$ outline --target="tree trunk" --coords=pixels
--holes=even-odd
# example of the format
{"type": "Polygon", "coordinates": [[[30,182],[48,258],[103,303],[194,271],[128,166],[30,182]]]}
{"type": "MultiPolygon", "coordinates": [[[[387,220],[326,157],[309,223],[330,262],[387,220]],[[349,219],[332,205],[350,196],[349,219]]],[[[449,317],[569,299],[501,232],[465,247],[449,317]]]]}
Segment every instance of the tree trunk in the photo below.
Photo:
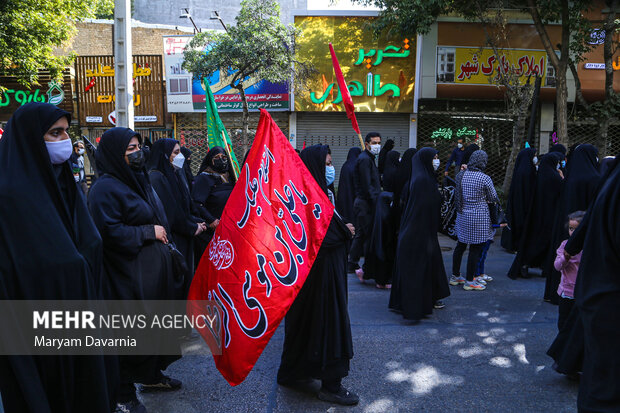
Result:
{"type": "Polygon", "coordinates": [[[608,132],[610,122],[610,118],[607,117],[603,119],[599,119],[598,132],[597,136],[596,145],[599,151],[598,156],[601,159],[606,156],[606,148],[607,144],[608,132]]]}
{"type": "Polygon", "coordinates": [[[245,157],[250,148],[249,141],[249,109],[244,89],[243,83],[239,82],[237,89],[238,89],[241,97],[243,110],[242,119],[242,135],[241,133],[242,140],[243,156],[245,157]]]}
{"type": "Polygon", "coordinates": [[[564,69],[556,72],[556,126],[557,136],[560,143],[568,147],[568,104],[567,100],[568,96],[566,74],[566,66],[564,69]]]}
{"type": "Polygon", "coordinates": [[[507,196],[509,191],[515,164],[516,158],[522,147],[526,131],[526,123],[527,111],[519,110],[517,117],[513,126],[513,139],[512,137],[513,144],[506,168],[506,173],[502,187],[505,197],[507,196]]]}

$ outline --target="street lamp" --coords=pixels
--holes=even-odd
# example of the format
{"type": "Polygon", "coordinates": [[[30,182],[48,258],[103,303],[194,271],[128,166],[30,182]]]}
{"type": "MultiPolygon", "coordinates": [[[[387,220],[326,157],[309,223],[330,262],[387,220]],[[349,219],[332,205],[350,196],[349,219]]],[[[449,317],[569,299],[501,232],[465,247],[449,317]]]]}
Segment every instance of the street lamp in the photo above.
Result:
{"type": "Polygon", "coordinates": [[[200,33],[201,31],[196,25],[189,11],[189,8],[182,8],[182,14],[178,17],[181,18],[185,18],[189,19],[193,26],[194,26],[195,32],[200,33]]]}
{"type": "Polygon", "coordinates": [[[219,21],[222,25],[225,31],[228,32],[227,26],[225,24],[221,18],[218,12],[219,11],[212,11],[210,18],[210,20],[219,20],[219,21]]]}

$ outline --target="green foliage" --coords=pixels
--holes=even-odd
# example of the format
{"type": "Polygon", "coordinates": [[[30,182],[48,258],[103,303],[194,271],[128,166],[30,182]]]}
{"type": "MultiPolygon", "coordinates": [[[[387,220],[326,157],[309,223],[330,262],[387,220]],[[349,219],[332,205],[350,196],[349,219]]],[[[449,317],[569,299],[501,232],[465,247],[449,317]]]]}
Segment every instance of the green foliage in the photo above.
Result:
{"type": "Polygon", "coordinates": [[[184,68],[200,78],[208,77],[217,71],[223,71],[230,79],[230,85],[238,89],[243,87],[243,81],[248,77],[256,77],[275,83],[290,83],[294,74],[298,85],[306,80],[312,71],[308,64],[298,60],[296,55],[297,49],[296,40],[301,34],[300,30],[291,25],[287,26],[281,23],[279,4],[274,0],[243,0],[241,4],[241,10],[236,19],[236,26],[230,26],[227,33],[206,32],[197,34],[189,44],[184,53],[185,60],[184,68]]]}
{"type": "Polygon", "coordinates": [[[71,63],[74,55],[58,56],[53,55],[53,48],[62,46],[75,32],[75,21],[108,13],[113,9],[113,0],[2,0],[0,4],[0,75],[13,75],[18,77],[18,81],[28,87],[37,82],[39,69],[49,69],[53,77],[60,78],[62,69],[71,63]]]}

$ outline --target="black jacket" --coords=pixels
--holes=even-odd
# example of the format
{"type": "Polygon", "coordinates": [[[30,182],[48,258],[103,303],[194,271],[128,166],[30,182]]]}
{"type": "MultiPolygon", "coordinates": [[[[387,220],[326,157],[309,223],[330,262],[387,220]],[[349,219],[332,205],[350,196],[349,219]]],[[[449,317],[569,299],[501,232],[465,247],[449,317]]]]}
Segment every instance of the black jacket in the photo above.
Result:
{"type": "Polygon", "coordinates": [[[375,163],[375,156],[371,154],[368,150],[364,150],[358,157],[355,169],[354,182],[356,198],[359,198],[370,203],[373,208],[381,191],[380,177],[378,169],[375,163]]]}

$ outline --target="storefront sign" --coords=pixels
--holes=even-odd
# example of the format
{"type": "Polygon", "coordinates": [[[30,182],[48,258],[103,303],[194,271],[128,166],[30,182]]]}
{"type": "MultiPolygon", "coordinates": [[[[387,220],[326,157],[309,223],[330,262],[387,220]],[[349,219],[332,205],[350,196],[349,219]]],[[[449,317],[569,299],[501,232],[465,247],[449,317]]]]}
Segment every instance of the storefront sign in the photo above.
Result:
{"type": "Polygon", "coordinates": [[[527,50],[515,49],[501,50],[498,57],[492,49],[488,48],[442,47],[437,47],[437,81],[441,83],[474,84],[489,85],[497,82],[498,76],[503,73],[516,74],[523,85],[529,77],[542,76],[542,84],[547,86],[547,53],[542,50],[527,50]]]}
{"type": "Polygon", "coordinates": [[[0,85],[5,88],[4,92],[0,93],[0,121],[4,121],[8,120],[14,111],[21,106],[31,102],[45,102],[53,104],[60,107],[65,110],[73,113],[72,96],[70,87],[71,83],[71,79],[68,71],[64,74],[63,83],[52,80],[47,72],[41,72],[39,75],[39,85],[28,90],[22,85],[18,83],[16,78],[12,77],[0,77],[0,85]]]}
{"type": "MultiPolygon", "coordinates": [[[[184,61],[183,50],[193,36],[168,36],[163,39],[166,76],[167,108],[170,113],[204,112],[206,110],[205,103],[205,91],[199,78],[194,80],[192,74],[181,68],[184,61]]],[[[272,111],[283,111],[289,109],[289,95],[288,86],[284,84],[275,84],[259,79],[252,78],[245,81],[245,93],[250,110],[258,110],[262,108],[272,111]]],[[[236,90],[230,87],[231,77],[217,71],[208,79],[219,111],[242,111],[241,97],[236,90]]]]}
{"type": "Polygon", "coordinates": [[[472,137],[476,138],[478,135],[478,131],[475,129],[470,129],[464,126],[464,127],[456,129],[455,133],[452,128],[440,128],[432,132],[431,139],[438,139],[440,138],[448,140],[452,139],[454,135],[458,138],[463,138],[472,137]]]}
{"type": "Polygon", "coordinates": [[[381,35],[377,40],[373,36],[373,32],[369,25],[376,18],[372,17],[353,17],[325,16],[317,17],[297,16],[294,23],[303,30],[304,36],[298,41],[300,59],[310,61],[318,71],[318,75],[312,80],[308,91],[303,91],[295,96],[295,111],[343,111],[342,98],[334,77],[328,42],[333,44],[357,112],[412,112],[413,102],[415,71],[415,43],[406,38],[381,35]]]}
{"type": "MultiPolygon", "coordinates": [[[[86,126],[90,123],[102,123],[97,126],[113,126],[115,122],[115,81],[114,60],[113,56],[78,56],[75,63],[76,71],[79,114],[80,124],[86,126]]],[[[133,101],[136,124],[145,123],[150,123],[143,126],[163,126],[164,114],[164,96],[162,59],[160,55],[142,55],[133,57],[132,74],[133,72],[134,92],[133,101]],[[156,125],[149,125],[155,121],[156,125]]]]}

